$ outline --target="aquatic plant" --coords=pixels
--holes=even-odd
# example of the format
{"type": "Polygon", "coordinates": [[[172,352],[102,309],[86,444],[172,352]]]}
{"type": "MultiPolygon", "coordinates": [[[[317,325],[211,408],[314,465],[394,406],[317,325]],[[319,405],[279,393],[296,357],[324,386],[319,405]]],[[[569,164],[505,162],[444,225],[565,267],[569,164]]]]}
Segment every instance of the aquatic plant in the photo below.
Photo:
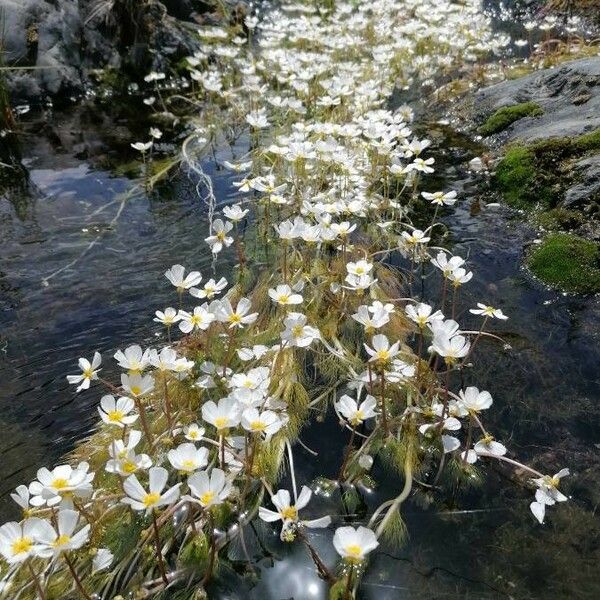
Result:
{"type": "MultiPolygon", "coordinates": [[[[288,3],[245,18],[246,39],[240,28],[206,27],[199,31],[205,48],[190,59],[191,106],[204,106],[182,148],[182,159],[198,180],[198,190],[208,207],[209,229],[203,240],[215,259],[211,276],[175,264],[164,273],[173,290],[173,305],[154,311],[167,342],[160,349],[132,345],[113,355],[122,374],[116,382],[105,376],[101,354],[79,359],[79,372],[67,376],[80,392],[101,390],[98,431],[76,449],[65,465],[39,470],[35,481],[16,489],[12,497],[23,510],[23,520],[0,526],[0,553],[4,559],[2,589],[6,598],[52,598],[80,597],[200,598],[226,558],[222,549],[239,538],[258,520],[276,525],[282,541],[303,544],[334,598],[355,598],[370,557],[382,543],[401,544],[406,535],[402,509],[417,487],[439,486],[442,474],[470,483],[478,478],[476,463],[496,461],[525,474],[532,493],[531,512],[542,524],[547,507],[568,499],[558,489],[567,469],[550,476],[519,462],[485,424],[484,414],[494,405],[491,392],[467,384],[467,369],[482,339],[502,340],[487,327],[509,317],[483,301],[468,309],[480,326],[467,330],[458,323],[462,288],[474,278],[465,259],[436,246],[442,211],[461,199],[454,190],[419,193],[422,179],[435,172],[435,159],[427,154],[431,142],[413,135],[413,111],[405,105],[394,111],[384,108],[396,83],[420,85],[486,50],[490,30],[477,2],[452,3],[378,0],[362,4],[351,2],[288,3]],[[298,483],[293,455],[304,431],[328,413],[334,413],[349,441],[329,451],[340,458],[337,477],[298,483]],[[349,507],[363,487],[373,485],[372,466],[384,462],[402,477],[393,494],[363,519],[324,512],[313,499],[325,492],[349,507]],[[233,151],[221,164],[232,173],[237,202],[227,206],[218,203],[210,179],[202,170],[202,156],[220,143],[233,151]],[[312,542],[310,530],[334,525],[333,545],[340,558],[340,569],[326,563],[312,542]],[[433,206],[431,222],[423,230],[413,226],[414,206],[424,200],[433,206]],[[422,280],[426,272],[439,281],[439,294],[423,298],[422,280]],[[248,136],[248,153],[235,155],[236,139],[248,136]]],[[[146,76],[151,93],[159,93],[160,73],[146,76]]],[[[153,142],[132,142],[146,160],[153,142]]]]}

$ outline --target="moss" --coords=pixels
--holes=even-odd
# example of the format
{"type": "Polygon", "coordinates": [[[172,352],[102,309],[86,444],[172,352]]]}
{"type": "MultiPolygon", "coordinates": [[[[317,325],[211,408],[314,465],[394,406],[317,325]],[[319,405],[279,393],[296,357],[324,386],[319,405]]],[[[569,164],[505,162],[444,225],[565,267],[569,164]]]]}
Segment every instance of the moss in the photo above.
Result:
{"type": "Polygon", "coordinates": [[[516,208],[524,208],[536,202],[534,184],[536,176],[535,157],[531,150],[523,146],[513,146],[507,150],[506,154],[497,167],[494,179],[497,186],[508,204],[516,208]]]}
{"type": "Polygon", "coordinates": [[[527,263],[531,271],[543,281],[553,286],[568,292],[583,293],[594,293],[600,291],[600,245],[571,234],[557,233],[548,236],[543,240],[542,244],[534,248],[527,259],[527,263]]]}
{"type": "Polygon", "coordinates": [[[536,221],[538,225],[549,231],[564,230],[572,230],[584,224],[586,219],[584,217],[580,212],[563,208],[555,208],[541,213],[536,216],[536,221]]]}
{"type": "Polygon", "coordinates": [[[526,102],[501,108],[491,115],[479,129],[479,133],[486,136],[501,132],[513,123],[527,116],[537,116],[543,114],[543,110],[540,105],[534,102],[526,102]]]}
{"type": "Polygon", "coordinates": [[[574,145],[576,149],[580,152],[588,152],[594,150],[600,150],[600,129],[597,129],[589,133],[581,136],[574,140],[574,145]]]}
{"type": "Polygon", "coordinates": [[[600,128],[589,133],[573,138],[565,137],[542,140],[529,145],[513,145],[508,147],[504,157],[498,164],[494,178],[494,182],[497,188],[503,195],[507,203],[515,208],[525,209],[538,205],[551,209],[560,201],[565,190],[574,177],[568,161],[586,154],[600,149],[600,128]]]}

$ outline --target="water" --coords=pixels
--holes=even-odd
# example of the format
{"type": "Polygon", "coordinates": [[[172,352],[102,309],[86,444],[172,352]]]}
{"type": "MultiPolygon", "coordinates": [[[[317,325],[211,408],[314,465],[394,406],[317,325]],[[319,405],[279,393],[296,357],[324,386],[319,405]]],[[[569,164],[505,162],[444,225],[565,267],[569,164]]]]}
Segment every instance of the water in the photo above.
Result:
{"type": "MultiPolygon", "coordinates": [[[[482,178],[468,173],[465,165],[480,148],[451,129],[431,123],[423,131],[437,141],[433,151],[440,170],[436,184],[457,188],[461,201],[443,217],[450,231],[448,242],[458,254],[467,256],[476,277],[465,289],[463,308],[482,301],[501,307],[511,319],[494,327],[512,348],[504,351],[496,342],[481,342],[466,382],[491,390],[495,402],[487,424],[516,455],[552,472],[568,465],[575,473],[565,484],[574,501],[552,508],[546,527],[538,526],[527,510],[532,491],[506,480],[510,472],[493,466],[486,469],[485,487],[456,494],[420,493],[405,506],[410,540],[402,549],[383,549],[372,563],[361,587],[364,599],[499,598],[598,598],[600,590],[595,571],[599,553],[600,527],[593,511],[600,500],[598,453],[599,436],[598,377],[600,308],[598,298],[569,297],[546,289],[521,268],[523,249],[537,234],[506,208],[484,207],[491,197],[482,178]]],[[[4,186],[0,206],[0,433],[0,510],[4,519],[16,514],[7,494],[18,484],[31,479],[40,465],[50,466],[96,427],[97,392],[75,394],[64,375],[76,372],[76,359],[99,350],[107,360],[116,349],[134,342],[157,343],[153,311],[173,303],[172,290],[161,284],[163,271],[176,261],[209,274],[211,258],[202,240],[206,235],[206,210],[187,175],[181,173],[148,194],[107,166],[125,164],[133,158],[127,144],[141,132],[140,124],[80,107],[53,116],[50,128],[40,129],[40,114],[24,114],[23,152],[28,181],[4,186]]],[[[237,570],[224,570],[212,589],[216,598],[301,599],[326,598],[326,588],[301,544],[283,545],[272,528],[257,524],[257,532],[246,530],[246,546],[255,574],[244,565],[245,551],[235,543],[229,551],[237,570]]],[[[340,446],[344,435],[331,417],[302,434],[303,442],[320,453],[318,459],[299,447],[295,451],[299,482],[309,482],[319,474],[335,478],[339,460],[327,449],[340,446]]],[[[374,474],[381,487],[365,495],[357,513],[394,494],[400,482],[379,469],[374,474]]],[[[212,176],[221,202],[231,197],[230,177],[207,160],[204,167],[212,176]]],[[[311,539],[329,565],[336,561],[329,531],[318,531],[311,539]]],[[[334,512],[341,523],[340,504],[335,497],[315,499],[308,517],[334,512]]],[[[477,318],[460,313],[460,323],[477,328],[477,318]]],[[[434,277],[425,281],[426,296],[435,296],[434,277]]],[[[114,374],[112,363],[106,365],[104,374],[114,374]]]]}

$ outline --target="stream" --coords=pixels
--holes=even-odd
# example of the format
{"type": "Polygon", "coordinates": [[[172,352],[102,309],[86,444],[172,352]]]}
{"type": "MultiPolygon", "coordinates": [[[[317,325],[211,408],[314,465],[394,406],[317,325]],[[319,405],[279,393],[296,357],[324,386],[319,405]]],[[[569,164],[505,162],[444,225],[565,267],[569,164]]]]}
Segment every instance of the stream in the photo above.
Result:
{"type": "MultiPolygon", "coordinates": [[[[600,301],[594,297],[569,296],[543,287],[521,267],[523,254],[537,236],[519,215],[500,205],[487,188],[485,175],[469,172],[467,162],[481,151],[477,143],[444,124],[424,123],[422,132],[433,140],[437,171],[430,185],[458,190],[459,202],[444,214],[449,248],[466,258],[476,277],[465,287],[461,305],[468,308],[479,301],[501,308],[510,318],[493,329],[507,343],[481,341],[472,373],[466,373],[466,385],[476,382],[495,397],[489,423],[497,437],[525,461],[550,467],[570,466],[573,476],[564,481],[572,501],[555,509],[546,526],[539,526],[529,512],[530,490],[506,483],[507,472],[487,466],[483,486],[445,496],[418,494],[406,509],[410,541],[395,554],[380,552],[370,566],[362,587],[365,600],[453,598],[588,599],[600,597],[600,584],[595,572],[600,550],[600,526],[593,511],[600,501],[598,364],[600,357],[600,301]]],[[[87,103],[54,113],[33,110],[21,118],[24,177],[5,180],[0,188],[0,506],[3,520],[17,515],[8,494],[17,485],[32,478],[40,465],[51,466],[97,426],[97,392],[75,394],[65,375],[76,372],[77,359],[98,350],[103,356],[105,377],[118,372],[108,357],[131,343],[162,344],[152,312],[172,304],[172,293],[161,274],[175,262],[210,275],[212,258],[203,242],[207,229],[207,207],[197,199],[194,179],[183,170],[147,193],[113,167],[133,159],[129,147],[137,128],[87,103]]],[[[245,551],[234,545],[229,558],[242,560],[248,551],[253,569],[224,570],[212,587],[214,598],[268,600],[326,598],[326,589],[301,545],[284,545],[268,528],[248,535],[245,551]]],[[[334,477],[338,457],[327,457],[327,440],[345,438],[332,416],[302,435],[303,443],[320,453],[318,458],[298,447],[296,460],[300,479],[308,483],[321,474],[334,477]]],[[[219,204],[234,198],[233,176],[207,158],[202,167],[212,178],[219,204]]],[[[373,507],[397,489],[397,479],[380,474],[381,488],[363,492],[363,502],[373,507]]],[[[330,530],[319,530],[312,536],[325,561],[335,561],[330,530]]],[[[479,327],[474,315],[460,314],[456,318],[466,326],[479,327]]],[[[319,501],[326,505],[334,501],[322,493],[319,501]]]]}

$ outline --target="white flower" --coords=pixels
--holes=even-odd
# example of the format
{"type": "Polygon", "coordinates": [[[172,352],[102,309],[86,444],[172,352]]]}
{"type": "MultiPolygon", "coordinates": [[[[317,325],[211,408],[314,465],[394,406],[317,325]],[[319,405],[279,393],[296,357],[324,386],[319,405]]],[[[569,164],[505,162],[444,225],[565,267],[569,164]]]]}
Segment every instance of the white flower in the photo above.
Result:
{"type": "Polygon", "coordinates": [[[196,423],[191,423],[183,428],[184,437],[188,440],[193,442],[201,440],[205,433],[205,428],[201,427],[196,423]]]}
{"type": "Polygon", "coordinates": [[[144,376],[135,374],[133,375],[121,374],[121,384],[125,392],[134,397],[142,396],[150,392],[154,389],[154,380],[152,375],[146,375],[144,376]]]}
{"type": "Polygon", "coordinates": [[[457,196],[457,192],[453,190],[445,193],[440,191],[432,193],[426,192],[422,192],[421,194],[426,200],[430,200],[432,204],[440,206],[444,205],[451,206],[455,204],[457,196]]]}
{"type": "Polygon", "coordinates": [[[275,289],[272,288],[268,290],[269,297],[276,303],[282,305],[294,305],[301,304],[303,300],[302,295],[294,293],[289,285],[278,285],[275,289]]]}
{"type": "Polygon", "coordinates": [[[38,550],[37,555],[44,558],[49,558],[71,550],[76,550],[82,547],[89,539],[90,528],[90,524],[87,524],[77,532],[75,532],[79,521],[79,512],[68,509],[63,509],[58,512],[56,523],[56,529],[47,521],[42,521],[36,534],[36,539],[42,547],[38,550]]]}
{"type": "Polygon", "coordinates": [[[368,553],[377,548],[379,544],[375,535],[371,529],[361,526],[356,529],[349,526],[337,528],[333,538],[333,545],[340,556],[349,562],[358,563],[362,561],[368,553]]]}
{"type": "Polygon", "coordinates": [[[431,238],[426,235],[423,231],[414,228],[411,234],[406,231],[402,231],[402,236],[407,244],[412,245],[424,244],[430,241],[431,238]]]}
{"type": "Polygon", "coordinates": [[[180,320],[180,316],[175,308],[171,307],[167,307],[164,311],[157,310],[155,313],[156,316],[153,320],[162,324],[168,327],[180,320]]]}
{"type": "Polygon", "coordinates": [[[457,287],[471,280],[473,276],[473,272],[468,272],[463,268],[461,267],[454,270],[448,275],[448,279],[452,282],[455,287],[457,287]]]}
{"type": "Polygon", "coordinates": [[[41,547],[37,540],[38,533],[41,531],[43,521],[38,518],[30,518],[21,523],[13,522],[4,523],[0,528],[0,553],[9,564],[16,564],[24,561],[31,556],[36,556],[41,547]]]}
{"type": "Polygon", "coordinates": [[[213,401],[206,402],[202,407],[202,417],[204,421],[214,426],[219,431],[237,426],[241,419],[237,402],[231,398],[227,397],[219,400],[218,405],[213,401]]]}
{"type": "Polygon", "coordinates": [[[234,205],[225,207],[223,210],[223,214],[229,219],[233,222],[240,222],[249,211],[248,209],[242,209],[238,203],[234,205]]]}
{"type": "Polygon", "coordinates": [[[372,270],[373,264],[368,262],[364,260],[360,260],[356,262],[350,262],[346,264],[346,267],[348,274],[355,275],[359,276],[366,275],[372,270]]]}
{"type": "Polygon", "coordinates": [[[298,525],[310,528],[323,528],[329,526],[332,518],[328,516],[308,521],[299,519],[299,511],[307,506],[312,495],[310,488],[303,486],[294,505],[291,502],[291,497],[289,491],[281,489],[270,498],[277,510],[273,511],[262,507],[259,508],[259,517],[266,522],[282,521],[282,528],[280,536],[282,540],[292,539],[294,526],[298,525]],[[291,532],[292,536],[287,537],[291,532]]]}
{"type": "Polygon", "coordinates": [[[163,493],[168,479],[168,471],[161,467],[153,467],[149,469],[149,487],[148,492],[143,488],[135,475],[132,475],[124,481],[123,486],[126,496],[121,502],[130,505],[134,510],[150,512],[154,509],[172,504],[178,499],[179,495],[180,482],[163,493]]]}
{"type": "Polygon", "coordinates": [[[197,271],[192,271],[185,277],[185,269],[181,264],[176,264],[165,272],[165,277],[176,287],[178,292],[181,293],[185,290],[198,285],[202,279],[201,273],[197,271]]]}
{"type": "Polygon", "coordinates": [[[11,498],[25,511],[29,510],[29,505],[30,495],[28,487],[24,485],[19,485],[14,492],[10,494],[11,498]]]}
{"type": "Polygon", "coordinates": [[[201,299],[206,298],[210,300],[216,295],[217,295],[226,288],[227,284],[227,280],[223,277],[216,283],[214,279],[210,279],[201,289],[196,288],[192,288],[189,290],[191,295],[201,299]]]}
{"type": "Polygon", "coordinates": [[[260,413],[256,408],[248,408],[242,412],[241,421],[242,427],[246,430],[252,433],[258,433],[263,434],[268,438],[278,432],[284,424],[275,412],[267,410],[260,413]]]}
{"type": "Polygon", "coordinates": [[[389,322],[389,313],[381,304],[381,308],[374,309],[366,305],[362,305],[358,307],[357,312],[351,315],[354,320],[363,325],[366,333],[371,333],[372,331],[381,327],[389,322]]]}
{"type": "Polygon", "coordinates": [[[184,333],[189,333],[195,330],[206,330],[215,319],[215,316],[208,308],[207,302],[202,305],[195,307],[192,313],[182,310],[179,311],[179,315],[180,319],[179,324],[179,329],[184,333]]]}
{"type": "Polygon", "coordinates": [[[382,334],[377,334],[372,339],[372,348],[365,344],[363,344],[370,357],[369,362],[377,362],[383,364],[390,362],[399,352],[399,342],[396,342],[390,346],[388,338],[382,334]]]}
{"type": "Polygon", "coordinates": [[[478,302],[477,305],[478,309],[470,309],[469,312],[473,314],[480,315],[487,317],[490,317],[502,320],[508,319],[507,315],[504,315],[501,309],[497,309],[491,306],[486,305],[478,302]]]}
{"type": "Polygon", "coordinates": [[[113,561],[114,557],[113,553],[109,549],[103,548],[99,548],[96,553],[92,561],[92,574],[102,571],[110,567],[113,561]]]}
{"type": "Polygon", "coordinates": [[[139,345],[133,345],[126,348],[125,351],[118,350],[114,356],[120,367],[128,371],[129,375],[136,374],[141,374],[147,367],[149,363],[149,355],[150,351],[147,348],[144,352],[139,345]]]}
{"type": "Polygon", "coordinates": [[[246,121],[250,126],[258,129],[262,129],[268,127],[269,125],[267,118],[265,109],[260,109],[249,113],[246,117],[246,121]]]}
{"type": "Polygon", "coordinates": [[[315,340],[321,339],[318,329],[308,325],[306,316],[300,313],[290,312],[284,321],[285,330],[281,334],[282,341],[288,346],[307,347],[315,340]]]}
{"type": "Polygon", "coordinates": [[[251,303],[249,299],[245,298],[240,299],[235,310],[233,308],[230,301],[226,298],[217,304],[216,302],[210,305],[216,304],[215,313],[217,320],[223,323],[228,323],[230,329],[236,327],[241,329],[245,325],[253,323],[258,318],[258,313],[249,313],[251,307],[251,303]]]}
{"type": "Polygon", "coordinates": [[[377,414],[375,410],[377,403],[376,399],[372,395],[367,395],[364,401],[359,406],[356,400],[347,395],[342,395],[335,405],[340,414],[346,418],[353,427],[360,425],[365,420],[373,417],[377,414]]]}
{"type": "Polygon", "coordinates": [[[465,262],[463,258],[458,256],[452,256],[448,259],[447,255],[443,252],[439,252],[435,258],[431,259],[431,263],[441,271],[444,277],[449,277],[451,273],[462,266],[465,262]]]}
{"type": "Polygon", "coordinates": [[[470,343],[467,338],[461,335],[456,335],[450,338],[439,336],[435,336],[429,350],[438,354],[448,360],[452,361],[460,358],[464,358],[469,353],[470,343]]]}
{"type": "Polygon", "coordinates": [[[110,473],[115,473],[123,477],[127,477],[141,470],[148,470],[152,465],[152,459],[146,454],[136,454],[133,449],[123,451],[112,446],[121,440],[118,440],[109,445],[109,453],[114,457],[106,462],[105,470],[110,473]]]}
{"type": "Polygon", "coordinates": [[[208,508],[223,503],[230,494],[232,486],[231,482],[227,480],[224,471],[218,468],[213,468],[209,476],[208,471],[202,471],[192,474],[188,479],[188,484],[191,494],[190,496],[184,496],[183,499],[200,504],[204,508],[208,508]]]}
{"type": "Polygon", "coordinates": [[[78,365],[82,372],[80,375],[68,375],[67,378],[69,384],[80,384],[76,391],[78,392],[84,389],[88,389],[92,380],[98,379],[98,373],[101,362],[101,355],[96,351],[91,362],[84,358],[79,358],[78,365]]]}
{"type": "Polygon", "coordinates": [[[540,478],[532,479],[537,488],[535,496],[536,500],[530,504],[531,511],[542,525],[545,515],[545,506],[549,505],[553,505],[557,502],[565,502],[568,498],[557,489],[562,478],[570,474],[570,470],[566,468],[561,470],[553,476],[544,476],[540,478]]]}
{"type": "Polygon", "coordinates": [[[495,456],[502,456],[506,454],[507,450],[505,446],[499,442],[495,441],[491,435],[487,434],[480,440],[474,445],[474,449],[477,454],[487,453],[491,454],[495,456]]]}
{"type": "Polygon", "coordinates": [[[138,419],[138,415],[131,412],[135,409],[135,404],[133,400],[127,397],[121,397],[117,400],[111,395],[104,395],[101,399],[98,411],[103,422],[109,425],[114,425],[123,428],[133,423],[138,419]]]}
{"type": "Polygon", "coordinates": [[[492,405],[493,401],[491,394],[486,391],[479,391],[478,387],[471,386],[459,392],[459,405],[471,414],[477,414],[483,410],[487,409],[492,405]]]}
{"type": "Polygon", "coordinates": [[[54,506],[64,499],[70,499],[71,495],[87,499],[93,491],[91,483],[94,477],[94,473],[88,473],[89,466],[88,462],[82,462],[74,469],[68,465],[61,465],[50,471],[46,468],[40,468],[37,472],[37,481],[32,482],[29,486],[29,491],[32,496],[30,501],[33,506],[54,506]]]}
{"type": "Polygon", "coordinates": [[[188,442],[180,445],[176,448],[169,451],[167,457],[173,468],[183,473],[190,473],[203,468],[208,464],[208,451],[205,447],[198,448],[192,443],[188,442]]]}
{"type": "Polygon", "coordinates": [[[153,140],[149,140],[151,141],[145,143],[139,142],[131,143],[131,147],[136,150],[142,153],[143,154],[149,150],[153,145],[153,140]]]}
{"type": "Polygon", "coordinates": [[[423,303],[419,303],[415,305],[407,305],[405,309],[407,316],[419,326],[422,330],[425,326],[425,325],[434,321],[443,320],[444,316],[439,310],[432,314],[432,308],[430,305],[423,303]]]}
{"type": "Polygon", "coordinates": [[[163,135],[161,130],[157,128],[153,127],[150,127],[149,133],[153,139],[160,139],[163,135]]]}

